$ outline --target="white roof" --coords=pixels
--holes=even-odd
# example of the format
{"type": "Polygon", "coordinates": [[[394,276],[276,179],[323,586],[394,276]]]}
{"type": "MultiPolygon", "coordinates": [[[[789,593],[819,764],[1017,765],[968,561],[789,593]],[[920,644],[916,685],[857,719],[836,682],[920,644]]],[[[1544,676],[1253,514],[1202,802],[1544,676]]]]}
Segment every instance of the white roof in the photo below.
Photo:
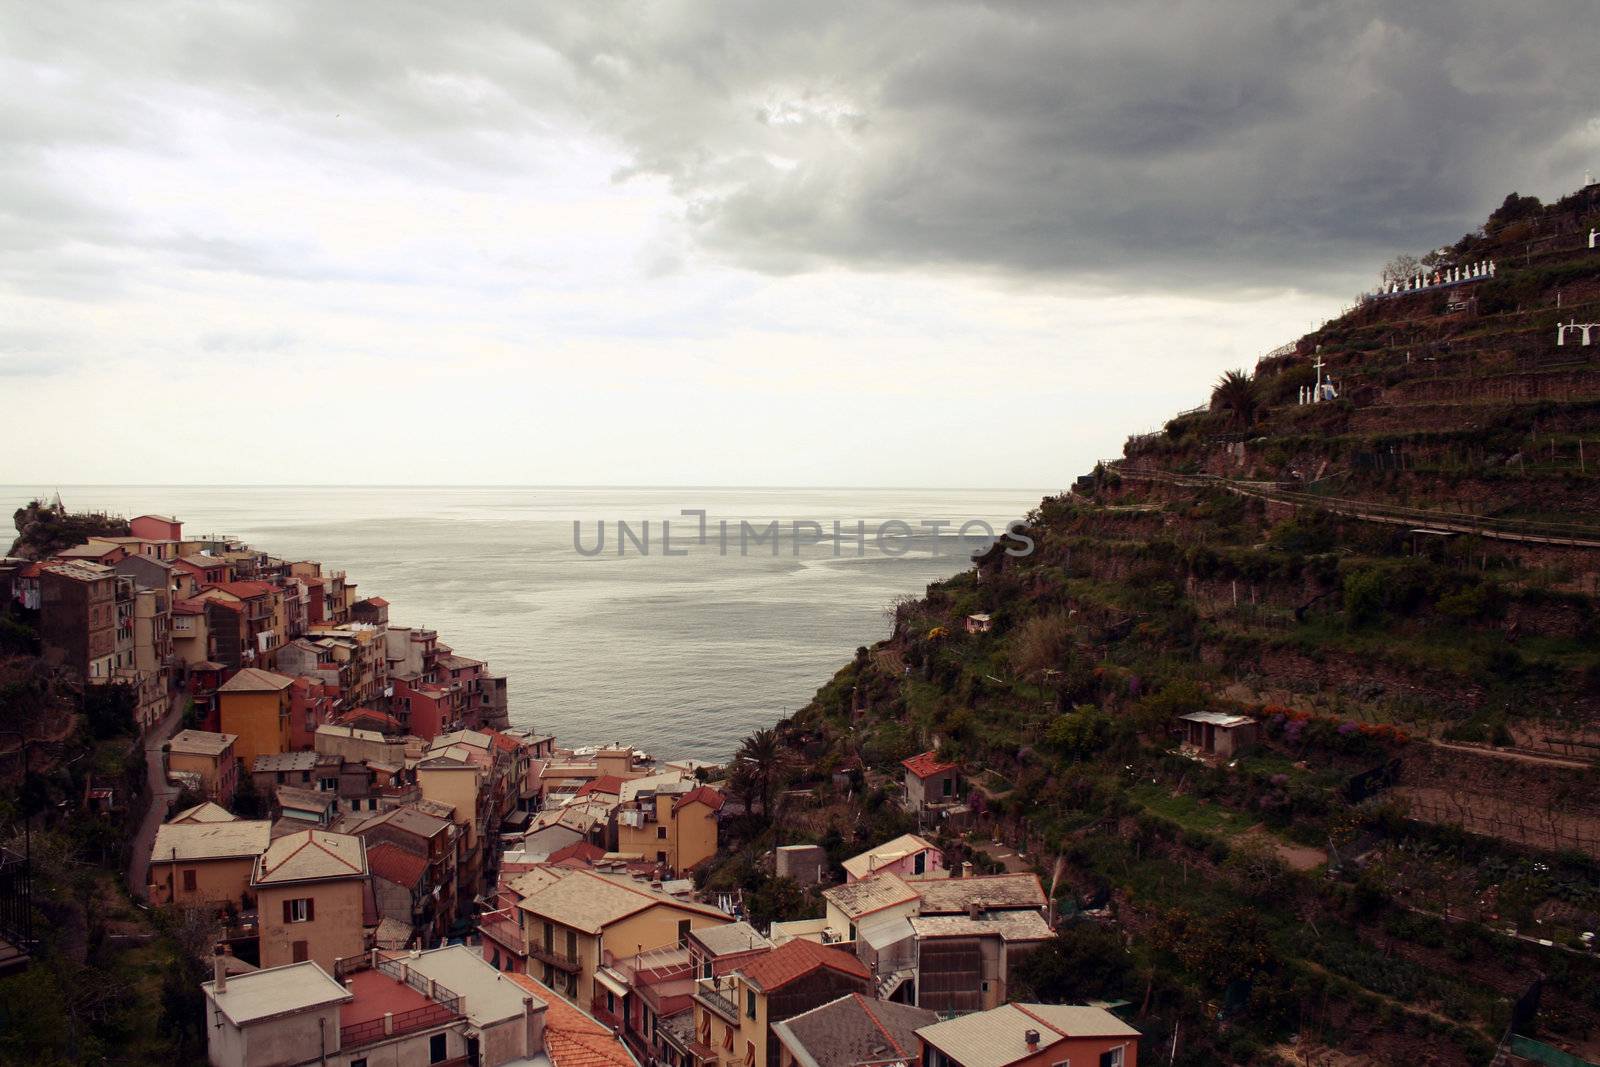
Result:
{"type": "Polygon", "coordinates": [[[271,838],[271,822],[263,820],[241,820],[228,822],[170,823],[158,827],[150,858],[153,863],[180,861],[197,861],[258,856],[268,848],[271,838]]]}
{"type": "Polygon", "coordinates": [[[469,1020],[474,1026],[483,1027],[522,1016],[527,992],[515,983],[507,980],[475,950],[464,945],[454,945],[398,957],[413,971],[438,982],[463,999],[469,1020]]]}
{"type": "Polygon", "coordinates": [[[1002,1067],[1033,1055],[1040,1050],[1028,1048],[1025,1037],[1028,1030],[1039,1030],[1044,1048],[1064,1038],[1091,1037],[1125,1037],[1137,1039],[1139,1032],[1102,1008],[1076,1005],[1006,1004],[989,1011],[974,1013],[918,1029],[917,1033],[929,1043],[965,1067],[1002,1067]]]}
{"type": "Polygon", "coordinates": [[[237,741],[236,734],[185,729],[174,735],[168,743],[169,750],[176,753],[219,756],[231,745],[237,741]]]}
{"type": "Polygon", "coordinates": [[[212,981],[202,982],[202,988],[229,1021],[237,1026],[354,999],[354,995],[331,977],[314,961],[306,961],[228,977],[223,992],[216,992],[212,981]]]}
{"type": "MultiPolygon", "coordinates": [[[[172,823],[221,823],[238,821],[238,817],[224,808],[210,801],[206,801],[173,815],[167,822],[172,823]]],[[[186,775],[193,774],[198,778],[197,772],[177,772],[186,775]]]]}
{"type": "Polygon", "coordinates": [[[1248,716],[1212,711],[1200,711],[1179,716],[1181,720],[1226,727],[1234,727],[1255,721],[1248,716]]]}
{"type": "Polygon", "coordinates": [[[316,734],[381,743],[387,740],[383,734],[377,731],[349,726],[330,724],[322,724],[317,727],[316,734]]]}
{"type": "Polygon", "coordinates": [[[914,853],[935,848],[931,843],[914,834],[906,834],[843,861],[842,866],[854,877],[861,878],[877,868],[887,865],[914,853]]]}
{"type": "Polygon", "coordinates": [[[258,859],[253,871],[252,885],[288,884],[304,881],[337,878],[364,878],[368,872],[364,838],[318,829],[305,829],[287,835],[272,842],[258,859]]]}
{"type": "Polygon", "coordinates": [[[918,891],[891,871],[867,879],[829,888],[823,891],[823,896],[848,917],[856,921],[864,916],[898,905],[908,904],[919,899],[918,891]]]}
{"type": "Polygon", "coordinates": [[[680,784],[688,786],[687,775],[682,771],[674,769],[638,778],[623,780],[620,801],[626,803],[634,801],[641,792],[672,792],[669,787],[680,784]]]}
{"type": "Polygon", "coordinates": [[[707,927],[691,931],[690,937],[703,945],[715,956],[745,952],[774,947],[773,942],[761,934],[747,922],[739,921],[719,926],[707,927]]]}
{"type": "Polygon", "coordinates": [[[982,913],[977,919],[962,915],[917,916],[909,920],[909,927],[921,938],[948,936],[999,936],[1005,941],[1041,941],[1051,939],[1053,932],[1045,918],[1030,908],[982,913]]]}
{"type": "Polygon", "coordinates": [[[913,936],[913,925],[905,916],[894,916],[887,921],[874,923],[869,920],[859,927],[857,935],[876,951],[881,952],[889,947],[900,943],[913,936]]]}

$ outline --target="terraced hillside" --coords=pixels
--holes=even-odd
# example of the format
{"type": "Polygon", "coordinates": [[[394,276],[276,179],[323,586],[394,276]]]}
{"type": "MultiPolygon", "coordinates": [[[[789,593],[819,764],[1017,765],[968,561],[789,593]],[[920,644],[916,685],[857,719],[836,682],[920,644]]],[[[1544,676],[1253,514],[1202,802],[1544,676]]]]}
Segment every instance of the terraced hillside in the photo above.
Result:
{"type": "MultiPolygon", "coordinates": [[[[1588,247],[1600,219],[1600,186],[1548,206],[1511,196],[1482,229],[1424,260],[1427,279],[1493,260],[1494,274],[1372,298],[1219,387],[1208,403],[1139,438],[1030,517],[1031,555],[1010,556],[999,546],[974,568],[897,607],[893,636],[842,670],[782,732],[798,754],[791,777],[806,785],[858,760],[888,789],[900,758],[930,746],[962,764],[972,785],[966,817],[1057,876],[1061,910],[1107,905],[1031,968],[1021,987],[1062,997],[1124,997],[1152,1062],[1167,1062],[1176,1029],[1180,1062],[1488,1063],[1518,1035],[1600,1061],[1600,974],[1589,934],[1600,925],[1600,329],[1557,342],[1557,323],[1600,322],[1600,250],[1588,247]],[[1195,750],[1189,714],[1249,721],[1259,741],[1235,757],[1195,750]],[[1126,951],[1107,959],[1094,922],[1114,927],[1126,951]],[[1320,377],[1337,394],[1306,403],[1320,377]]],[[[824,839],[839,828],[821,815],[793,831],[824,839]]],[[[988,847],[947,834],[946,844],[982,863],[988,847]]]]}

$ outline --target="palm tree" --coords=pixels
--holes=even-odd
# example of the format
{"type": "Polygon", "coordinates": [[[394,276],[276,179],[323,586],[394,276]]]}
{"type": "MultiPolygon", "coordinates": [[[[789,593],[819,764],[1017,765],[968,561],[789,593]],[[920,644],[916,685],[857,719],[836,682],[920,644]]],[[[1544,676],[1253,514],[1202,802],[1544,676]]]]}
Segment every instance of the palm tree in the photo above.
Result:
{"type": "Polygon", "coordinates": [[[735,757],[750,776],[762,801],[762,813],[768,815],[771,802],[771,794],[780,754],[780,744],[776,731],[771,728],[762,728],[743,739],[735,757]]]}
{"type": "Polygon", "coordinates": [[[1222,375],[1214,387],[1211,398],[1212,410],[1224,410],[1230,413],[1230,421],[1242,429],[1248,429],[1254,422],[1259,402],[1255,383],[1241,370],[1230,370],[1222,375]]]}

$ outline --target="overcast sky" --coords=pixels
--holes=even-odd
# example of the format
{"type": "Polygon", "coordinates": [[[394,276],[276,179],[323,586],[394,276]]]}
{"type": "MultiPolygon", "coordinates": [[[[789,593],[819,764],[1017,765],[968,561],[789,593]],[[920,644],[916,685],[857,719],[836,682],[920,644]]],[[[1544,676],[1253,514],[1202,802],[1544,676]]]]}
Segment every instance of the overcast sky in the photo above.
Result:
{"type": "Polygon", "coordinates": [[[1263,3],[1215,1],[790,3],[144,3],[3,3],[0,13],[0,483],[478,483],[1002,486],[1057,488],[1175,410],[1203,402],[1210,382],[1339,311],[1396,251],[1421,251],[1458,238],[1513,189],[1549,198],[1573,189],[1600,161],[1594,0],[1263,3]]]}

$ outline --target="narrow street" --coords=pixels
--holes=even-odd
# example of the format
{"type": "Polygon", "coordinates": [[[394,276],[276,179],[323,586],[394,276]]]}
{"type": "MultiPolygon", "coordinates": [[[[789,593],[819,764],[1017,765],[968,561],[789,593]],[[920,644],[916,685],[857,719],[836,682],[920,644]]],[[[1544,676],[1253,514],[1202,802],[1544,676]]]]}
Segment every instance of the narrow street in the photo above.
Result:
{"type": "Polygon", "coordinates": [[[181,704],[175,700],[173,709],[145,739],[146,787],[151,801],[132,843],[127,877],[130,894],[137,900],[144,899],[151,847],[156,833],[167,813],[167,807],[177,790],[169,787],[165,779],[161,748],[178,729],[183,719],[181,704]]]}

